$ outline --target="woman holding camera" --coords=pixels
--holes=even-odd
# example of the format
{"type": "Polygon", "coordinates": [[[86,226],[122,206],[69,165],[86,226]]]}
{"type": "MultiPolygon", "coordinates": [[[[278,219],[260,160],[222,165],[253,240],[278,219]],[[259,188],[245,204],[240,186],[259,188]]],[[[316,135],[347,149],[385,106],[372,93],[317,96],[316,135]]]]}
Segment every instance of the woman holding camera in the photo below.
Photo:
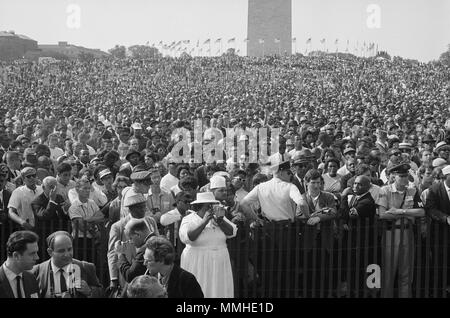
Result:
{"type": "Polygon", "coordinates": [[[203,291],[205,298],[232,298],[234,294],[234,289],[233,278],[229,254],[225,239],[235,237],[238,228],[224,216],[226,210],[219,203],[211,192],[197,193],[197,199],[191,203],[193,211],[184,217],[180,226],[179,236],[181,240],[186,246],[181,255],[181,267],[195,275],[203,291]]]}

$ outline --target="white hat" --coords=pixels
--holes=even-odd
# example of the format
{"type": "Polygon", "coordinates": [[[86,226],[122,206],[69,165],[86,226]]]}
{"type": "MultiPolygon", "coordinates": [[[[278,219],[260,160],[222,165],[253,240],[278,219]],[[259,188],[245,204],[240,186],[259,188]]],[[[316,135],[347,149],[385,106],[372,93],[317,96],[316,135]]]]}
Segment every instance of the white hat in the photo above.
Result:
{"type": "Polygon", "coordinates": [[[129,207],[138,204],[143,203],[147,201],[144,196],[143,194],[139,193],[136,194],[128,196],[124,199],[124,205],[125,207],[129,207]]]}
{"type": "Polygon", "coordinates": [[[191,202],[191,205],[209,203],[220,203],[219,201],[215,199],[214,194],[211,192],[203,192],[201,193],[197,193],[195,201],[191,202]]]}
{"type": "Polygon", "coordinates": [[[142,127],[140,123],[134,123],[131,125],[131,129],[132,128],[136,130],[142,129],[142,127]]]}
{"type": "Polygon", "coordinates": [[[446,165],[448,166],[445,166],[442,170],[443,175],[445,176],[449,174],[450,174],[450,165],[446,165]]]}
{"type": "Polygon", "coordinates": [[[112,171],[111,173],[110,169],[103,169],[105,170],[101,170],[99,173],[99,179],[101,179],[106,176],[108,175],[112,175],[112,171]]]}
{"type": "Polygon", "coordinates": [[[432,166],[433,168],[437,167],[440,167],[446,164],[446,160],[442,158],[437,158],[432,161],[432,166]]]}
{"type": "Polygon", "coordinates": [[[224,177],[223,176],[213,175],[210,180],[210,189],[222,188],[226,188],[226,181],[224,177]]]}

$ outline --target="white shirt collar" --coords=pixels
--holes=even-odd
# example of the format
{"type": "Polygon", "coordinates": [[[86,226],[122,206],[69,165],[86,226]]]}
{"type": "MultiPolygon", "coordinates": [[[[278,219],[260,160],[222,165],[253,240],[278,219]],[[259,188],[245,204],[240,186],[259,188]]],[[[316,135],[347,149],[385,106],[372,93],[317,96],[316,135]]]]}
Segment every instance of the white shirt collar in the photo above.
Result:
{"type": "Polygon", "coordinates": [[[6,262],[4,262],[3,265],[3,267],[5,274],[9,281],[13,281],[15,280],[17,276],[23,277],[23,273],[17,274],[16,274],[10,269],[6,266],[6,262]]]}
{"type": "MultiPolygon", "coordinates": [[[[61,269],[60,267],[56,266],[54,262],[53,263],[53,259],[51,259],[51,264],[53,273],[55,274],[61,269]]],[[[72,263],[67,264],[66,266],[62,267],[63,271],[67,273],[69,272],[69,268],[71,264],[72,263]]]]}

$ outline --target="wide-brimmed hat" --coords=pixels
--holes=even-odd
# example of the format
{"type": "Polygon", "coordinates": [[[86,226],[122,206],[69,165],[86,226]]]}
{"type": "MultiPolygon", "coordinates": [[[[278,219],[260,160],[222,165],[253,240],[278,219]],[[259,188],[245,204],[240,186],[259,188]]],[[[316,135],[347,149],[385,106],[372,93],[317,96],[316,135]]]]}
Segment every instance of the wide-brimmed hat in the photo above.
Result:
{"type": "Polygon", "coordinates": [[[139,204],[147,202],[143,194],[139,193],[132,195],[126,197],[124,201],[124,206],[127,207],[133,206],[139,204]]]}
{"type": "Polygon", "coordinates": [[[197,193],[195,201],[191,202],[191,205],[200,204],[218,204],[221,202],[217,200],[216,200],[213,193],[211,192],[204,192],[200,193],[197,193]]]}

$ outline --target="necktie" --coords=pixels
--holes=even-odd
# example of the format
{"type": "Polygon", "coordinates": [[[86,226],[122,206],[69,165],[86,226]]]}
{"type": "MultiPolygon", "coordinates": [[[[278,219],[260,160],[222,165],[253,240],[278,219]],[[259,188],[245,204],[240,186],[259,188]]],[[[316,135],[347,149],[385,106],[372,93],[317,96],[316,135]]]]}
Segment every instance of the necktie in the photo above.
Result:
{"type": "Polygon", "coordinates": [[[62,293],[67,291],[67,287],[66,282],[64,275],[64,271],[62,268],[59,270],[60,276],[60,289],[61,293],[62,293]]]}
{"type": "Polygon", "coordinates": [[[21,276],[16,276],[17,288],[17,298],[23,298],[21,288],[21,276]]]}

